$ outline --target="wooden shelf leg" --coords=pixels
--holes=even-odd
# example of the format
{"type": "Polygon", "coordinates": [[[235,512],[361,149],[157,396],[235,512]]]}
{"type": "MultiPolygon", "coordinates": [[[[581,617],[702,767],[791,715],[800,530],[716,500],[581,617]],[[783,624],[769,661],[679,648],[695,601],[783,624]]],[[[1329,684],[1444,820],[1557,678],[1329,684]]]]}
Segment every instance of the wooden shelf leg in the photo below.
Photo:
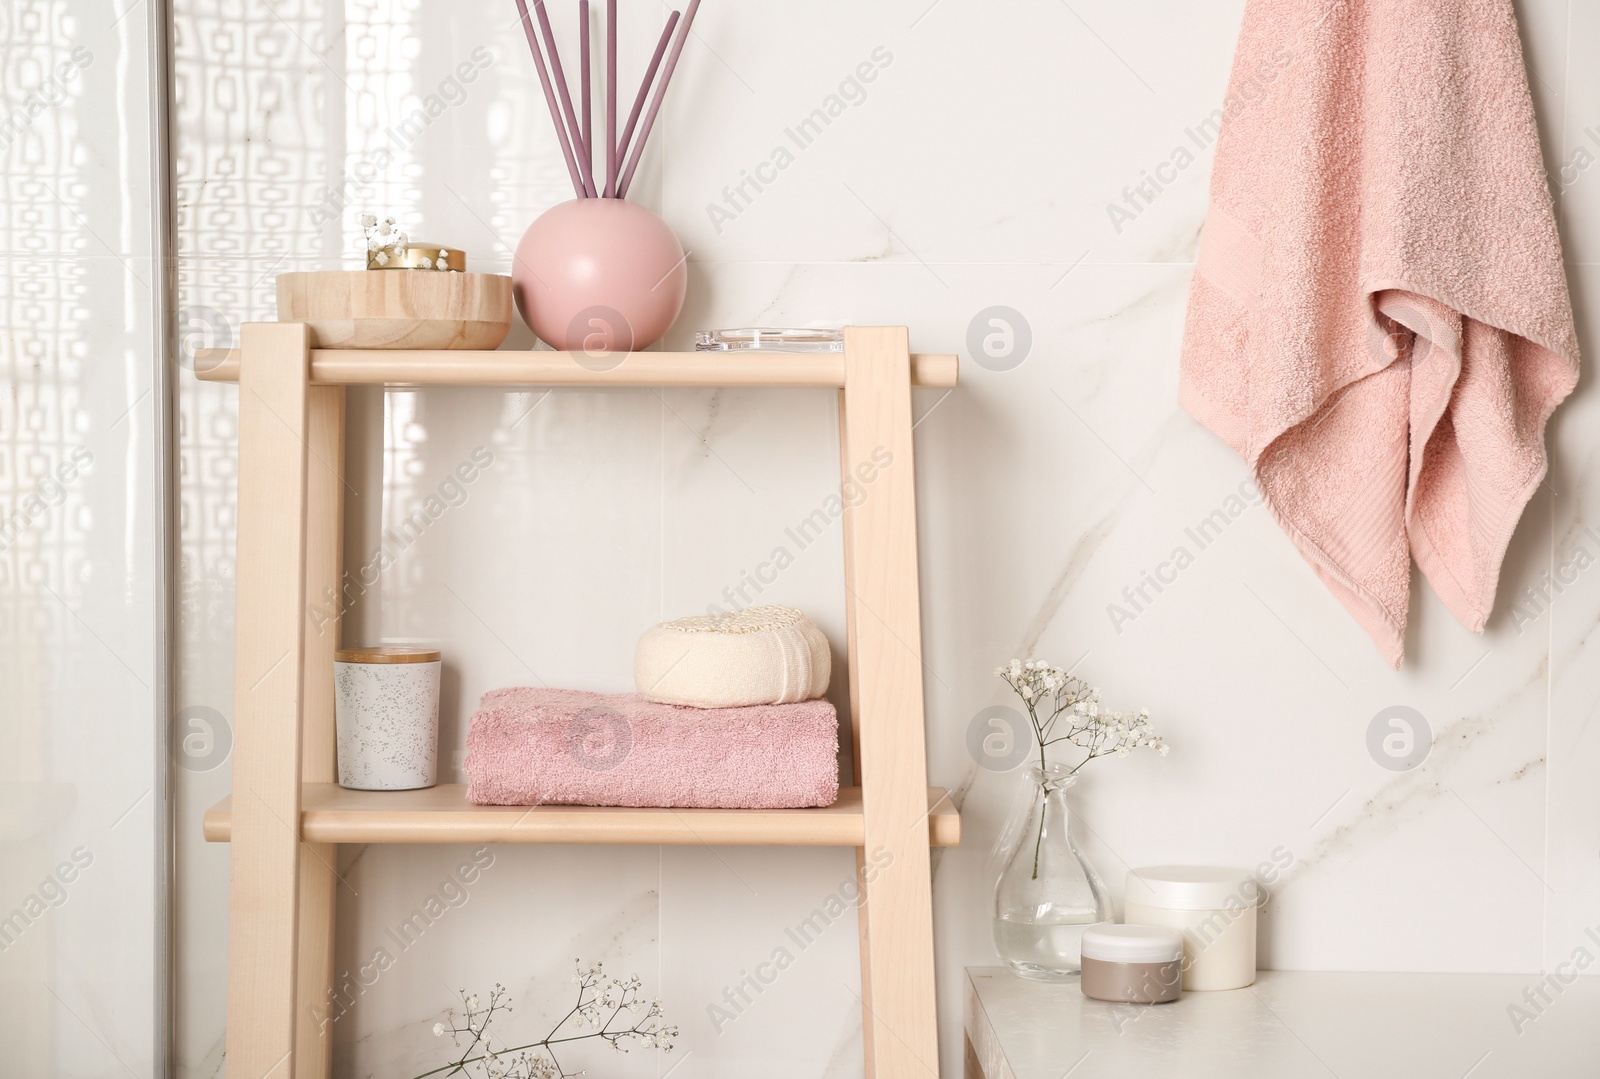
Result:
{"type": "MultiPolygon", "coordinates": [[[[334,652],[341,644],[345,405],[344,386],[314,386],[309,393],[305,577],[307,620],[304,645],[304,700],[301,762],[305,783],[337,782],[334,715],[334,652]]],[[[334,929],[336,913],[338,844],[301,843],[299,945],[294,1079],[329,1079],[332,1073],[333,1024],[341,1009],[330,997],[334,971],[334,929]]]]}
{"type": "Polygon", "coordinates": [[[310,342],[303,323],[244,325],[240,374],[232,836],[231,851],[227,1051],[228,1074],[243,1079],[289,1079],[293,1076],[298,942],[301,715],[305,625],[305,536],[310,342]]]}
{"type": "Polygon", "coordinates": [[[851,695],[865,819],[865,845],[857,858],[863,932],[863,1019],[868,1075],[876,1079],[938,1079],[938,1060],[917,547],[910,390],[911,376],[907,330],[900,328],[847,328],[841,469],[846,480],[845,501],[855,501],[846,524],[846,577],[851,695]]]}

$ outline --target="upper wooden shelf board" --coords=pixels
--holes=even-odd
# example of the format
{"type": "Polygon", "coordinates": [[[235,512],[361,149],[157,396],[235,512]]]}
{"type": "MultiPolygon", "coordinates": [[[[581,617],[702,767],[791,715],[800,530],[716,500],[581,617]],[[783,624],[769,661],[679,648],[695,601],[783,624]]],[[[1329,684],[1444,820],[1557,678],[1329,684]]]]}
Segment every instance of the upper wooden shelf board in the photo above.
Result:
{"type": "MultiPolygon", "coordinates": [[[[543,351],[397,350],[312,349],[310,381],[314,384],[440,384],[465,385],[706,386],[843,387],[846,374],[844,353],[637,352],[592,354],[543,351]]],[[[958,379],[958,356],[950,354],[911,354],[912,384],[925,387],[954,387],[958,379]]],[[[200,380],[220,382],[239,380],[240,349],[203,349],[196,352],[195,371],[200,380]]]]}
{"type": "MultiPolygon", "coordinates": [[[[622,808],[551,805],[531,807],[473,805],[466,800],[464,785],[448,784],[420,790],[385,792],[347,790],[333,784],[305,784],[302,795],[301,838],[310,843],[478,843],[862,846],[866,840],[861,788],[842,788],[836,803],[828,808],[773,810],[622,808]]],[[[932,846],[956,846],[960,839],[960,816],[943,788],[929,788],[929,841],[932,846]]],[[[204,814],[205,840],[224,843],[231,838],[231,799],[224,799],[204,814]]]]}

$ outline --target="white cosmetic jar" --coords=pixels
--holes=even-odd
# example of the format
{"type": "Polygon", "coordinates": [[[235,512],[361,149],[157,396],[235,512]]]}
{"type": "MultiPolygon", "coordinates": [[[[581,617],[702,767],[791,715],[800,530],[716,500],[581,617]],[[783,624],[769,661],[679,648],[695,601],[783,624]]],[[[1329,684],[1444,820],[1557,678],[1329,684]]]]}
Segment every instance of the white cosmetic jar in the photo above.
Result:
{"type": "Polygon", "coordinates": [[[335,713],[339,785],[358,790],[404,790],[432,787],[437,779],[438,718],[441,662],[438,650],[400,646],[340,649],[335,652],[335,713]]]}
{"type": "Polygon", "coordinates": [[[1179,930],[1184,938],[1183,990],[1227,990],[1247,987],[1255,981],[1257,908],[1262,890],[1248,870],[1199,866],[1156,866],[1129,870],[1126,880],[1124,899],[1124,921],[1129,924],[1164,926],[1179,930]]]}

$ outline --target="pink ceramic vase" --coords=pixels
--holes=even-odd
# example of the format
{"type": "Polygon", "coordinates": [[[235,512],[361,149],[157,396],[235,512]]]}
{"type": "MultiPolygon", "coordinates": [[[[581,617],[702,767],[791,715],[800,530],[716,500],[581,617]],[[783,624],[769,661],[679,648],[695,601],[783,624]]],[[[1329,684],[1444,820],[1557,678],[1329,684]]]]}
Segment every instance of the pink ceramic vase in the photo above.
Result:
{"type": "Polygon", "coordinates": [[[546,211],[527,229],[517,248],[512,276],[515,301],[520,314],[537,336],[558,350],[592,352],[637,351],[659,340],[675,321],[684,303],[687,281],[686,259],[680,243],[662,218],[631,202],[612,198],[581,198],[562,203],[546,211]]]}

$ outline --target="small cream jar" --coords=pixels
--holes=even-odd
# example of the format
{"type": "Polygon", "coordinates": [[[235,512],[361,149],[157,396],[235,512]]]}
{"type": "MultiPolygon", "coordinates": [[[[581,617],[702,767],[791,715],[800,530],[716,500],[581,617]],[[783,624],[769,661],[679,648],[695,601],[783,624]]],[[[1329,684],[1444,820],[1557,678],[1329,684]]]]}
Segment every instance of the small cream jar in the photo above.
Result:
{"type": "Polygon", "coordinates": [[[1155,1004],[1177,1000],[1180,994],[1184,949],[1183,935],[1176,929],[1145,925],[1099,925],[1085,930],[1082,936],[1081,965],[1081,990],[1086,997],[1116,1003],[1155,1004]]]}
{"type": "Polygon", "coordinates": [[[1197,866],[1157,866],[1129,870],[1124,897],[1124,921],[1129,924],[1164,926],[1181,931],[1184,942],[1183,990],[1236,990],[1253,984],[1256,974],[1256,910],[1262,890],[1248,870],[1197,866]]]}
{"type": "Polygon", "coordinates": [[[432,787],[437,779],[438,716],[440,689],[440,652],[426,648],[387,646],[336,650],[335,657],[335,714],[339,785],[357,790],[404,790],[432,787]]]}

